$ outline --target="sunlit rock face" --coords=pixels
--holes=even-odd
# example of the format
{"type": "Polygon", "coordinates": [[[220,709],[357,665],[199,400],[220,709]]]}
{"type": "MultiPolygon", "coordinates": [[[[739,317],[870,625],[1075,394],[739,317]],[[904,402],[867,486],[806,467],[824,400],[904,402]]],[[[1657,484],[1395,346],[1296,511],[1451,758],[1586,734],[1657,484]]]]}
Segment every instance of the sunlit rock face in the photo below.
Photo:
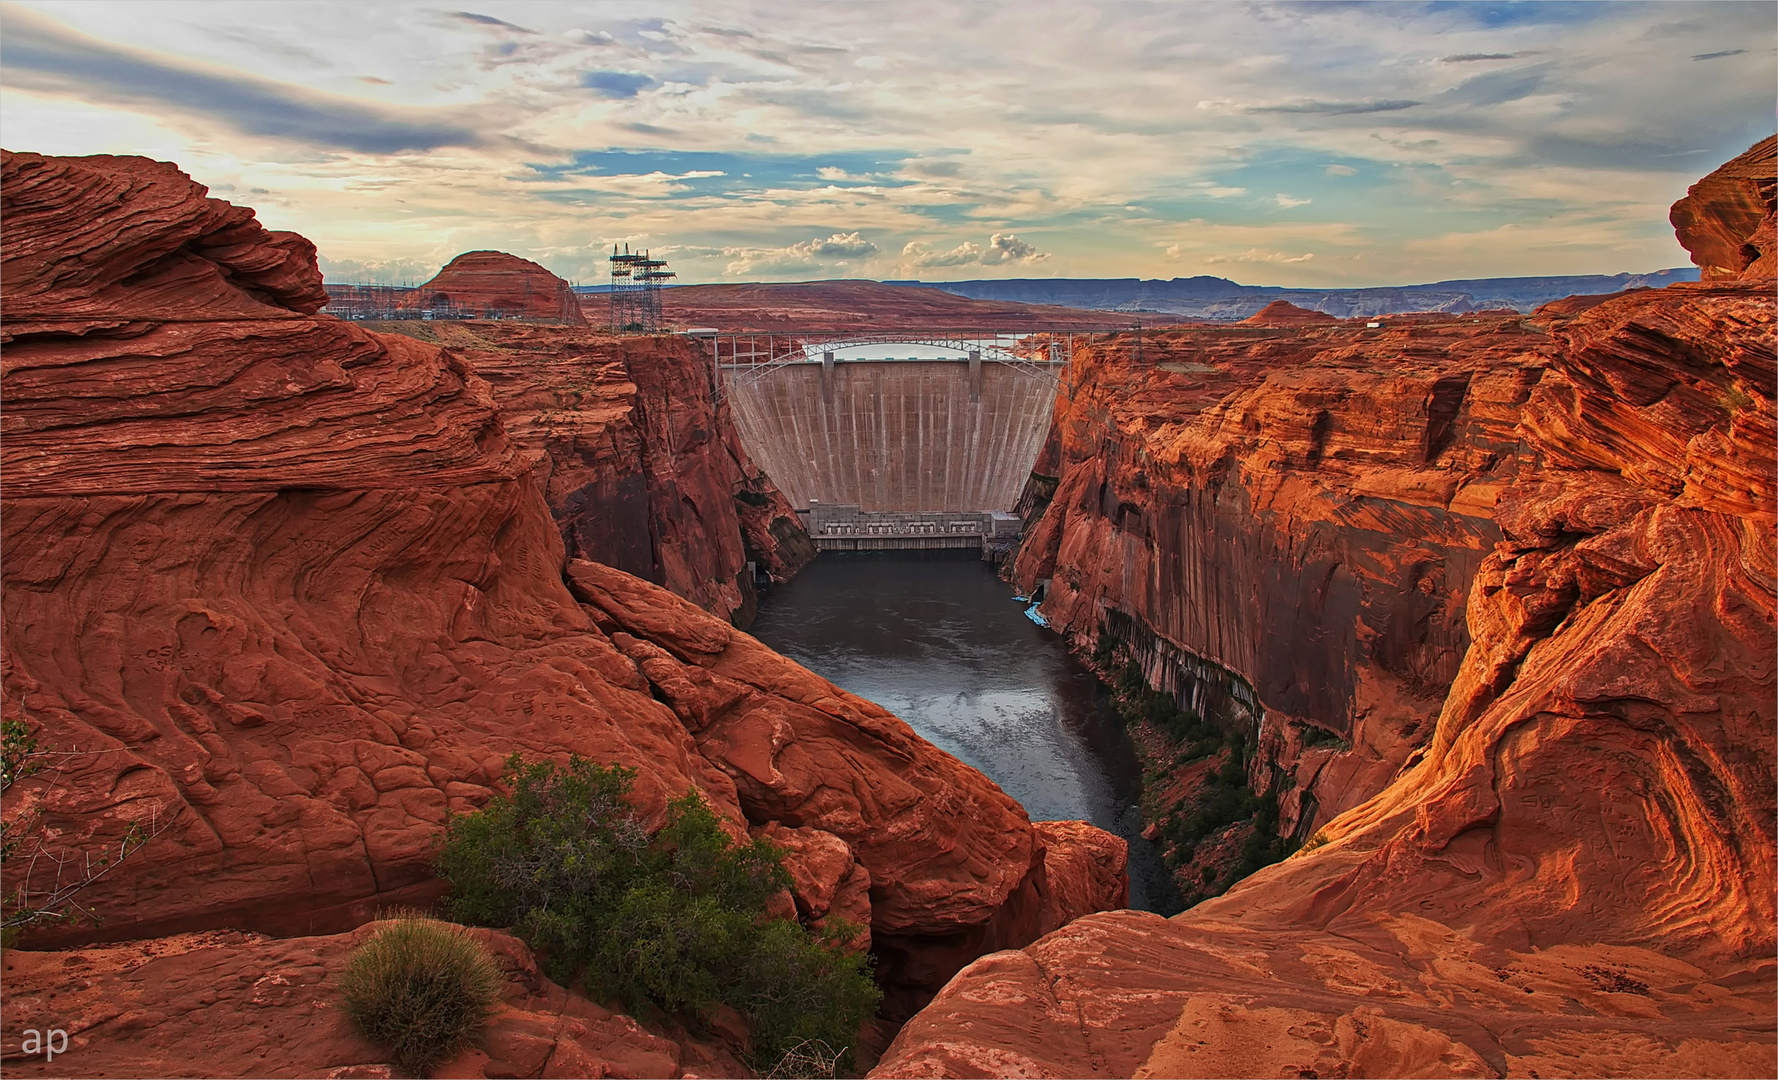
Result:
{"type": "MultiPolygon", "coordinates": [[[[262,227],[164,162],[5,154],[5,409],[0,447],[6,621],[0,639],[4,716],[29,721],[43,745],[72,755],[7,791],[6,816],[35,810],[57,843],[88,850],[142,822],[155,838],[81,896],[104,924],[50,927],[25,944],[58,945],[234,927],[275,934],[328,934],[352,928],[388,906],[438,897],[430,860],[446,815],[485,803],[510,753],[619,763],[636,769],[635,799],[650,824],[662,821],[667,799],[697,788],[736,833],[782,827],[799,837],[789,859],[809,918],[865,912],[897,994],[917,1003],[987,947],[1015,947],[1122,890],[1122,865],[1087,836],[1048,837],[991,781],[920,739],[903,721],[777,655],[697,603],[613,567],[570,556],[543,495],[550,478],[529,433],[514,437],[488,384],[456,350],[315,314],[325,298],[309,244],[262,227]],[[1060,890],[1051,890],[1044,855],[1060,849],[1060,890]]],[[[611,457],[690,432],[622,420],[642,407],[608,364],[586,376],[606,388],[611,457]]],[[[710,500],[732,506],[734,475],[712,474],[710,500]]],[[[700,376],[663,353],[660,379],[700,376]]],[[[615,500],[606,512],[635,515],[645,503],[615,500]]],[[[661,543],[697,543],[669,522],[661,543]]],[[[714,462],[723,441],[706,430],[701,444],[714,462]]],[[[91,1037],[138,1039],[125,1025],[91,1037]]],[[[692,410],[673,422],[711,425],[692,410]]]]}
{"type": "Polygon", "coordinates": [[[1303,330],[1293,346],[1222,342],[1157,357],[1199,386],[1163,394],[1164,380],[1123,361],[1131,389],[1061,402],[1053,454],[1061,484],[1018,568],[1022,580],[1051,579],[1053,620],[1090,639],[1101,611],[1123,611],[1157,637],[1250,679],[1271,724],[1275,709],[1351,735],[1351,751],[1264,745],[1258,760],[1303,777],[1312,757],[1323,807],[1351,807],[1321,824],[1306,850],[1173,919],[1117,912],[1079,920],[1030,947],[979,959],[903,1030],[874,1076],[1768,1075],[1774,1072],[1774,824],[1774,295],[1746,190],[1763,191],[1765,221],[1773,210],[1771,141],[1697,184],[1673,214],[1701,266],[1729,269],[1701,283],[1551,304],[1532,320],[1477,324],[1472,343],[1500,335],[1501,350],[1448,345],[1416,356],[1412,336],[1340,340],[1303,330]],[[1413,721],[1396,740],[1368,738],[1381,703],[1413,721]],[[1755,235],[1755,256],[1740,264],[1709,253],[1719,238],[1755,235]],[[1440,381],[1462,375],[1465,389],[1432,439],[1440,381]],[[1268,351],[1284,366],[1244,374],[1238,360],[1268,351]],[[1406,605],[1436,567],[1419,614],[1406,605]],[[1266,647],[1282,626],[1297,644],[1266,647]]]}

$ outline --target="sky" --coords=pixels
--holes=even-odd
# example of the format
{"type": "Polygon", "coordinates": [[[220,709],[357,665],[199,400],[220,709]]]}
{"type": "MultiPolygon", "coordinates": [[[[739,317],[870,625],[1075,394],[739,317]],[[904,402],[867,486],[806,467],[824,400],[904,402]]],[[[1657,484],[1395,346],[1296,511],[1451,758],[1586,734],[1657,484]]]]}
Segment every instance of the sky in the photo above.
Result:
{"type": "Polygon", "coordinates": [[[255,208],[268,228],[296,230],[317,243],[329,281],[421,282],[462,250],[509,250],[582,284],[602,283],[613,243],[648,249],[687,281],[1220,276],[1251,284],[1336,288],[1473,277],[1638,272],[1690,264],[1666,220],[1687,185],[1773,131],[1778,67],[1778,4],[1730,3],[1098,3],[775,0],[767,3],[380,2],[77,2],[0,3],[0,142],[14,152],[140,154],[174,162],[218,197],[255,208]]]}

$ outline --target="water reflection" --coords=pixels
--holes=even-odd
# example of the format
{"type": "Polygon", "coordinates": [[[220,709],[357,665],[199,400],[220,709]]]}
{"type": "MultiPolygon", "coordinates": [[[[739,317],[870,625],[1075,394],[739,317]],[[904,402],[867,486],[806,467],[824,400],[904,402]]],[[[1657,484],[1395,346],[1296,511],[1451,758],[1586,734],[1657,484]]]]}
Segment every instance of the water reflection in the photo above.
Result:
{"type": "Polygon", "coordinates": [[[1069,655],[1058,636],[1028,621],[1008,586],[972,552],[826,552],[792,581],[764,599],[751,631],[765,643],[839,685],[898,714],[925,738],[982,771],[1023,804],[1033,820],[1084,819],[1131,842],[1131,906],[1166,913],[1178,910],[1178,900],[1153,845],[1140,839],[1140,770],[1131,744],[1101,685],[1069,655]]]}

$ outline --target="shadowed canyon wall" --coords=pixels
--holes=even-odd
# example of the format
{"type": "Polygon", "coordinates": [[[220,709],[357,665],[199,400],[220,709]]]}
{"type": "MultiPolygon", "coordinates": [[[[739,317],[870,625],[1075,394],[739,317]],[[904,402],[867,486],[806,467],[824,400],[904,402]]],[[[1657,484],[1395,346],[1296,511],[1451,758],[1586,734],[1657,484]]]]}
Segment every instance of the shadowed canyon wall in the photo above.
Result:
{"type": "Polygon", "coordinates": [[[1768,141],[1692,188],[1680,236],[1732,237],[1749,248],[1703,282],[1550,303],[1533,318],[1426,322],[1369,336],[1342,327],[1255,340],[1238,331],[1166,337],[1149,371],[1110,351],[1082,358],[1082,390],[1061,403],[1047,455],[1061,479],[1017,563],[1022,582],[1050,576],[1052,619],[1083,644],[1108,631],[1151,639],[1152,675],[1192,678],[1179,656],[1225,665],[1256,690],[1263,729],[1248,769],[1255,786],[1320,796],[1319,829],[1301,851],[1170,920],[1128,911],[1091,916],[1025,948],[979,959],[903,1030],[874,1076],[1766,1076],[1774,1071],[1775,721],[1778,313],[1769,261],[1773,158],[1768,141]],[[1310,727],[1348,734],[1350,747],[1315,745],[1310,727]]]}
{"type": "Polygon", "coordinates": [[[788,501],[743,450],[729,411],[712,401],[707,353],[696,343],[677,336],[616,337],[596,331],[504,323],[392,322],[374,324],[378,329],[448,346],[490,384],[509,437],[533,459],[532,472],[557,521],[570,556],[600,562],[654,582],[743,628],[751,622],[756,602],[754,578],[746,566],[752,561],[774,581],[786,581],[815,556],[815,549],[788,501]]]}
{"type": "MultiPolygon", "coordinates": [[[[105,922],[48,927],[25,944],[64,945],[231,927],[280,934],[346,931],[386,905],[436,898],[431,853],[447,814],[484,804],[509,753],[631,765],[639,810],[658,825],[668,799],[696,788],[735,832],[771,831],[786,843],[801,910],[864,916],[892,996],[910,1010],[982,950],[1020,945],[1093,905],[1121,901],[1122,877],[1099,831],[1041,830],[988,779],[925,743],[901,720],[810,673],[683,598],[620,570],[569,555],[538,480],[547,462],[507,430],[491,387],[456,350],[314,314],[324,301],[312,247],[298,236],[265,232],[249,210],[215,199],[171,165],[138,158],[57,158],[3,154],[6,412],[0,416],[4,623],[0,630],[0,710],[30,726],[55,766],[7,789],[5,819],[36,822],[52,850],[94,851],[141,824],[153,838],[80,897],[105,922]]],[[[595,429],[636,445],[638,400],[609,362],[579,370],[594,383],[577,402],[610,411],[606,426],[575,420],[575,439],[595,429]]],[[[152,1027],[110,1014],[80,1036],[137,1047],[150,1074],[192,1070],[193,1060],[152,1049],[152,1027]]],[[[710,498],[728,507],[734,475],[718,474],[710,498]]],[[[607,512],[634,515],[640,496],[607,512]]]]}
{"type": "Polygon", "coordinates": [[[1053,380],[985,360],[973,375],[967,362],[839,362],[826,372],[821,364],[791,364],[753,378],[743,376],[725,383],[725,395],[746,448],[799,510],[811,502],[856,504],[866,511],[995,511],[1013,507],[1047,431],[1055,387],[1053,380]]]}

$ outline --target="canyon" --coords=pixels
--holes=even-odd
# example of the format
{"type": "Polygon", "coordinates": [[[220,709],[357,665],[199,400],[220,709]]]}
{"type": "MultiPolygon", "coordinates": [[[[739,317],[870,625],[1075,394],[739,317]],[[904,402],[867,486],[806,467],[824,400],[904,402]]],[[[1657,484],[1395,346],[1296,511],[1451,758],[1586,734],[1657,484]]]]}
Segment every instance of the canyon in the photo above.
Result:
{"type": "MultiPolygon", "coordinates": [[[[49,851],[95,851],[136,829],[149,839],[80,895],[105,920],[38,926],[8,956],[8,1018],[43,1015],[75,969],[101,1006],[81,1012],[71,1051],[128,1071],[196,1075],[214,1068],[151,1019],[185,1007],[195,970],[259,972],[194,998],[209,1039],[264,1024],[245,1009],[269,985],[309,985],[379,911],[438,898],[431,851],[446,816],[484,804],[508,755],[581,757],[634,767],[637,810],[658,826],[669,798],[697,789],[736,836],[764,831],[788,847],[795,910],[814,921],[835,910],[866,921],[891,1024],[912,1013],[976,955],[1025,944],[1093,908],[1123,904],[1122,841],[1084,825],[1036,824],[989,780],[918,738],[901,720],[769,651],[734,625],[739,555],[788,573],[799,555],[776,489],[746,462],[704,376],[680,346],[484,330],[462,348],[328,318],[313,246],[206,192],[172,165],[136,158],[4,154],[5,414],[0,418],[6,620],[0,639],[0,708],[33,730],[52,766],[7,788],[6,820],[35,823],[49,851]],[[299,953],[332,957],[298,979],[277,969],[299,953]],[[585,555],[629,562],[685,596],[585,555]],[[677,501],[686,513],[637,525],[677,501]]],[[[297,1001],[326,1031],[300,1060],[256,1059],[241,1070],[374,1075],[382,1067],[323,998],[297,1001]]],[[[530,1025],[525,1060],[636,1075],[566,1033],[530,1025]]],[[[509,965],[552,1014],[604,1020],[596,1005],[524,974],[528,958],[509,965]]],[[[710,1055],[682,1034],[669,1071],[709,1069],[710,1055]]],[[[57,1071],[16,1057],[8,1030],[7,1069],[57,1071]]],[[[461,1068],[502,1075],[485,1049],[461,1068]]],[[[673,1031],[632,1040],[658,1051],[673,1031]]]]}
{"type": "MultiPolygon", "coordinates": [[[[1778,378],[1772,138],[1695,184],[1670,217],[1702,280],[1498,311],[1344,321],[1279,300],[1239,325],[1132,328],[1116,313],[1076,347],[1059,388],[1019,399],[1036,464],[1001,466],[1026,528],[1005,575],[1130,704],[1163,702],[1219,739],[1182,743],[1161,713],[1130,712],[1149,766],[1149,823],[1192,907],[1173,918],[1129,910],[1125,841],[1083,822],[1045,822],[890,713],[773,652],[745,632],[760,582],[788,580],[814,556],[794,487],[753,433],[792,409],[720,395],[699,342],[510,321],[349,323],[328,317],[313,247],[148,159],[4,154],[3,363],[0,708],[59,756],[6,793],[7,821],[35,820],[61,850],[91,850],[138,827],[151,839],[81,896],[105,921],[40,927],[5,955],[9,1072],[389,1076],[376,1048],[353,1035],[327,988],[383,910],[439,898],[430,852],[446,816],[485,804],[509,753],[629,764],[650,826],[679,793],[700,790],[735,836],[768,835],[786,847],[793,885],[780,906],[811,926],[835,916],[860,924],[888,998],[862,1055],[877,1077],[1773,1075],[1774,889],[1778,378]],[[53,1067],[12,1053],[14,1026],[66,1018],[73,1051],[53,1067]],[[1212,799],[1236,791],[1254,811],[1205,824],[1212,799]],[[1287,856],[1244,874],[1256,842],[1287,856]]],[[[489,1033],[447,1075],[741,1075],[736,1043],[721,1032],[631,1017],[549,981],[516,937],[475,930],[501,961],[506,995],[489,1033]]],[[[960,298],[905,302],[816,282],[785,307],[770,286],[687,294],[683,317],[772,330],[912,326],[960,298]]],[[[561,291],[509,256],[472,251],[452,264],[482,296],[561,291]]],[[[855,413],[882,388],[846,390],[855,413]]]]}
{"type": "MultiPolygon", "coordinates": [[[[1131,911],[1090,915],[1029,946],[976,960],[903,1030],[872,1076],[1764,1076],[1774,1072],[1774,448],[1773,139],[1700,181],[1673,210],[1673,222],[1704,271],[1700,283],[1553,302],[1527,318],[1487,315],[1386,325],[1167,331],[1103,342],[1080,354],[1023,506],[1032,522],[1011,574],[1023,588],[1046,587],[1044,613],[1086,653],[1127,660],[1147,683],[1250,740],[1245,783],[1277,798],[1277,829],[1299,841],[1294,854],[1169,920],[1131,911]]],[[[1162,813],[1191,813],[1191,791],[1162,813]]]]}

